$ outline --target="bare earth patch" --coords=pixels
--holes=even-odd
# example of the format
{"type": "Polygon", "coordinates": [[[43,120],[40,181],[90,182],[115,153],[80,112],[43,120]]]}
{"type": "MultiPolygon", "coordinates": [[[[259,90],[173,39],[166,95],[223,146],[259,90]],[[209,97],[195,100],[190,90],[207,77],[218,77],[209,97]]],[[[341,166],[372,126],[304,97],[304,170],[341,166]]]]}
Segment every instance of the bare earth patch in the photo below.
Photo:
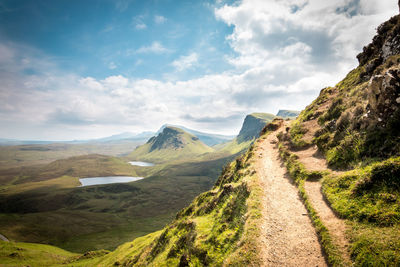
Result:
{"type": "Polygon", "coordinates": [[[304,206],[298,195],[297,187],[292,184],[285,167],[280,159],[277,147],[276,132],[271,134],[265,139],[261,139],[255,152],[257,156],[257,171],[263,183],[264,190],[263,209],[263,215],[264,221],[261,230],[262,255],[264,266],[327,266],[315,230],[304,206]]]}
{"type": "Polygon", "coordinates": [[[326,161],[323,157],[323,155],[319,152],[318,151],[316,147],[310,147],[306,149],[298,151],[291,151],[299,157],[299,161],[304,165],[307,170],[312,171],[323,171],[327,169],[328,167],[326,161]]]}
{"type": "Polygon", "coordinates": [[[316,146],[313,146],[306,149],[297,151],[290,151],[295,154],[300,158],[298,160],[301,162],[308,171],[324,171],[328,170],[329,171],[333,174],[338,175],[343,173],[343,171],[339,171],[333,170],[329,168],[325,159],[322,153],[318,150],[316,146]]]}

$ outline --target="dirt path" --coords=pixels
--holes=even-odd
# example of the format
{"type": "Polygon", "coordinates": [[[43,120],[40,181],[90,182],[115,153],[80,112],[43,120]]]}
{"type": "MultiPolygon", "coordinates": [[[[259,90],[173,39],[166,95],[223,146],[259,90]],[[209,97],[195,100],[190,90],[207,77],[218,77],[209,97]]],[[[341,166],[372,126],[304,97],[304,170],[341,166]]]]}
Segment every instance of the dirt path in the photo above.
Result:
{"type": "Polygon", "coordinates": [[[292,151],[292,153],[296,154],[299,158],[298,160],[304,165],[307,170],[312,171],[321,171],[328,170],[332,173],[336,175],[339,175],[343,173],[343,171],[338,171],[330,169],[327,164],[326,160],[321,152],[319,152],[316,146],[315,146],[302,150],[296,151],[292,151]]]}
{"type": "Polygon", "coordinates": [[[318,151],[316,147],[310,147],[307,149],[298,151],[294,151],[292,152],[298,156],[299,156],[299,161],[304,165],[307,170],[312,171],[322,171],[327,169],[328,167],[326,161],[323,157],[318,151]]]}
{"type": "Polygon", "coordinates": [[[256,151],[257,159],[257,171],[261,178],[265,189],[265,195],[263,201],[263,214],[264,222],[261,227],[262,231],[261,241],[263,245],[263,251],[262,255],[265,266],[327,266],[321,250],[315,230],[305,208],[298,195],[297,188],[291,183],[285,168],[279,157],[276,142],[277,142],[276,135],[277,132],[270,134],[266,139],[261,140],[256,151]]]}
{"type": "Polygon", "coordinates": [[[321,185],[319,181],[314,182],[306,181],[305,184],[305,189],[310,200],[312,205],[317,212],[322,221],[327,228],[330,234],[335,242],[338,246],[342,253],[343,258],[348,262],[346,263],[351,263],[351,261],[348,249],[349,249],[349,245],[348,241],[345,236],[346,230],[346,225],[344,221],[338,218],[324,200],[323,195],[321,189],[321,185]]]}

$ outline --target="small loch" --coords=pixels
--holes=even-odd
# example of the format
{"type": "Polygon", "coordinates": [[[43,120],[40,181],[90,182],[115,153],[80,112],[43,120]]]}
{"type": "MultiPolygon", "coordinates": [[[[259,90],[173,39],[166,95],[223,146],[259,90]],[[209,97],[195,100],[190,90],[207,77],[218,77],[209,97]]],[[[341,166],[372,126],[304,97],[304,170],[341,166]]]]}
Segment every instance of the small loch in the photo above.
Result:
{"type": "Polygon", "coordinates": [[[81,184],[81,187],[95,185],[109,184],[118,183],[126,183],[136,181],[143,179],[143,177],[120,176],[119,176],[108,176],[104,177],[96,177],[80,178],[79,180],[81,184]]]}
{"type": "Polygon", "coordinates": [[[137,161],[130,161],[129,163],[134,166],[148,167],[155,166],[155,164],[147,162],[137,161]]]}

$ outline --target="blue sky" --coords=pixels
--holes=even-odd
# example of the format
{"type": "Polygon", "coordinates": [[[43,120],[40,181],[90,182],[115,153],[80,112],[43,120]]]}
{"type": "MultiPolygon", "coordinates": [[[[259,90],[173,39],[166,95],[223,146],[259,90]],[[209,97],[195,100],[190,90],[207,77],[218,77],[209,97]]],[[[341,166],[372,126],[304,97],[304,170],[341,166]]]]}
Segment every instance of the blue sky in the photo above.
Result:
{"type": "Polygon", "coordinates": [[[89,76],[100,79],[112,75],[121,75],[138,78],[151,78],[158,79],[168,72],[172,72],[174,67],[169,64],[181,56],[197,53],[201,63],[193,70],[179,74],[179,78],[184,79],[192,78],[209,73],[220,72],[228,67],[223,58],[229,50],[229,46],[224,37],[232,32],[232,28],[221,21],[217,21],[213,16],[214,10],[211,2],[207,1],[185,0],[179,1],[165,0],[143,1],[67,1],[63,0],[59,1],[50,0],[44,1],[28,0],[14,1],[2,1],[0,8],[1,37],[9,41],[28,45],[40,50],[57,62],[62,70],[74,72],[82,76],[89,76]]]}
{"type": "Polygon", "coordinates": [[[378,25],[398,13],[397,0],[349,0],[324,1],[316,0],[249,0],[235,1],[213,0],[202,1],[188,0],[156,0],[150,1],[128,0],[92,0],[88,1],[66,0],[0,0],[0,114],[1,138],[56,140],[84,139],[105,136],[127,131],[138,132],[157,129],[164,123],[178,124],[204,131],[231,134],[237,133],[246,114],[253,112],[266,112],[275,113],[280,109],[302,109],[317,96],[321,88],[335,85],[346,73],[357,65],[356,56],[372,38],[378,25]]]}

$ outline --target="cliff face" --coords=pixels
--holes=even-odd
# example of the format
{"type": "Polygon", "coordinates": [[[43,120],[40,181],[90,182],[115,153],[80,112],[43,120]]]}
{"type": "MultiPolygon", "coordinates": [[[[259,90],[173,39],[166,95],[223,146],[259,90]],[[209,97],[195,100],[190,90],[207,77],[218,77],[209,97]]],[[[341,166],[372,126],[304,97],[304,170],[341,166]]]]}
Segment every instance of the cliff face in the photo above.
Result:
{"type": "Polygon", "coordinates": [[[263,128],[267,123],[272,121],[275,116],[273,114],[263,113],[254,113],[246,116],[244,122],[237,138],[239,144],[259,137],[260,133],[263,128]]]}

